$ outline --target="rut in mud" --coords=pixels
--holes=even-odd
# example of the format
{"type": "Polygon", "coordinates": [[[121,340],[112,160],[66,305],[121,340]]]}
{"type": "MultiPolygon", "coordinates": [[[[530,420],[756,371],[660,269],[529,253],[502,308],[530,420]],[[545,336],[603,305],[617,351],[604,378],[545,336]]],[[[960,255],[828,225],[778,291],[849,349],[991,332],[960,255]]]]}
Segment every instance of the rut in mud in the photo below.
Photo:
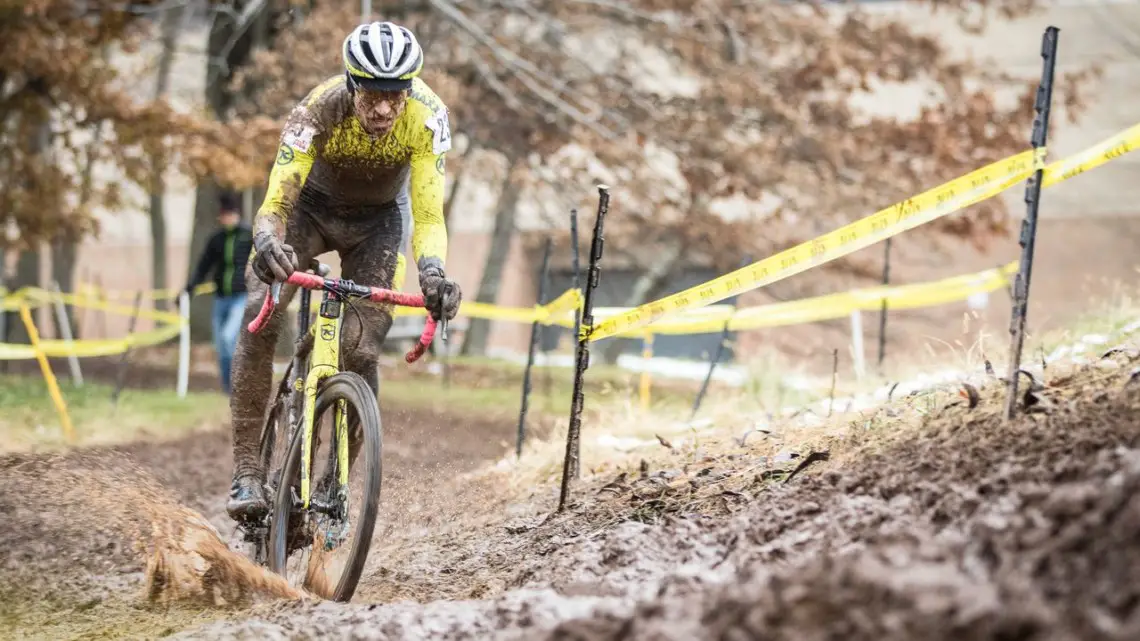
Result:
{"type": "MultiPolygon", "coordinates": [[[[490,579],[469,568],[498,573],[503,588],[481,600],[351,605],[288,603],[254,609],[250,618],[203,626],[177,638],[234,638],[255,630],[261,638],[502,639],[856,639],[1123,639],[1140,637],[1140,455],[1140,385],[1124,386],[1127,373],[1107,376],[1090,371],[1056,386],[1052,413],[1024,416],[1008,427],[999,419],[996,399],[972,411],[960,407],[925,425],[917,437],[899,442],[847,466],[815,475],[801,475],[788,485],[756,485],[756,494],[731,498],[741,510],[712,517],[665,509],[655,523],[627,521],[606,527],[600,520],[638,495],[636,489],[615,499],[597,498],[598,486],[583,488],[574,514],[520,528],[489,528],[479,533],[478,562],[453,552],[458,567],[438,566],[435,571],[459,582],[490,579]]],[[[714,467],[702,476],[715,478],[724,471],[714,467]]]]}
{"type": "MultiPolygon", "coordinates": [[[[111,448],[96,448],[64,455],[16,455],[0,457],[0,638],[20,637],[42,627],[32,638],[61,638],[98,631],[113,638],[129,632],[147,638],[219,616],[268,598],[295,598],[304,596],[224,548],[234,540],[233,525],[224,512],[232,461],[228,431],[199,433],[179,441],[139,443],[111,448]]],[[[386,407],[384,508],[377,530],[379,536],[427,530],[452,517],[451,508],[469,498],[439,492],[441,483],[502,454],[514,426],[503,422],[386,407]]]]}

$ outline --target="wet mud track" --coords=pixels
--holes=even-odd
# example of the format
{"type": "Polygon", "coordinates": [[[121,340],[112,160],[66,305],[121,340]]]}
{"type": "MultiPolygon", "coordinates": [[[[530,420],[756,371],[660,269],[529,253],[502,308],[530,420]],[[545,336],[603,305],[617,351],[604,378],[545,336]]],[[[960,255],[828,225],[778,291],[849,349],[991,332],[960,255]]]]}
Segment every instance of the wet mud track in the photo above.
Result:
{"type": "MultiPolygon", "coordinates": [[[[271,601],[243,611],[212,608],[158,610],[140,605],[141,562],[114,526],[102,515],[125,512],[113,485],[82,486],[92,469],[131,478],[134,464],[226,532],[223,504],[230,464],[227,435],[206,433],[178,443],[136,445],[69,456],[61,461],[0,458],[0,604],[49,604],[52,615],[4,614],[10,627],[23,622],[25,638],[73,638],[67,621],[87,622],[85,634],[103,637],[214,639],[748,639],[987,639],[996,640],[1140,639],[1140,385],[1124,385],[1127,372],[1090,382],[1079,376],[1061,386],[1051,413],[1024,416],[1007,426],[998,418],[999,404],[988,401],[973,411],[960,407],[929,421],[911,437],[885,440],[880,448],[833,468],[803,473],[787,484],[759,484],[727,510],[660,509],[654,516],[636,510],[627,491],[616,497],[601,491],[610,479],[591,480],[579,487],[570,513],[547,520],[553,504],[550,488],[539,488],[527,509],[482,501],[488,489],[459,475],[502,453],[497,432],[507,428],[452,418],[406,417],[398,423],[424,426],[414,437],[388,430],[385,504],[404,516],[384,522],[356,603],[347,604],[271,601]],[[50,624],[55,635],[28,633],[30,624],[50,624]],[[47,508],[29,508],[29,496],[49,502],[47,508]]],[[[713,479],[741,462],[722,460],[702,476],[713,479]]]]}
{"type": "MultiPolygon", "coordinates": [[[[157,528],[152,515],[186,507],[205,517],[229,543],[237,541],[233,525],[223,511],[232,469],[231,439],[228,428],[198,433],[176,441],[137,443],[112,447],[87,449],[62,455],[13,455],[0,457],[0,638],[149,638],[227,614],[225,610],[211,612],[192,607],[176,614],[149,606],[143,600],[146,553],[141,548],[157,528]],[[141,628],[135,624],[138,617],[156,619],[141,628]]],[[[515,429],[509,422],[387,407],[383,408],[384,431],[384,484],[378,533],[390,534],[412,528],[427,528],[463,506],[463,497],[438,493],[443,482],[504,454],[503,439],[515,429]]]]}
{"type": "Polygon", "coordinates": [[[504,589],[479,599],[375,604],[286,603],[260,608],[238,620],[208,624],[182,633],[176,638],[513,639],[908,639],[1065,640],[1069,639],[1140,639],[1140,385],[1122,388],[1118,379],[1075,390],[1050,413],[1026,417],[1004,426],[994,406],[956,412],[926,424],[915,439],[901,440],[854,463],[759,491],[739,512],[710,516],[666,514],[656,522],[599,523],[597,487],[583,488],[576,514],[518,529],[488,528],[482,554],[512,557],[498,566],[504,589]]]}

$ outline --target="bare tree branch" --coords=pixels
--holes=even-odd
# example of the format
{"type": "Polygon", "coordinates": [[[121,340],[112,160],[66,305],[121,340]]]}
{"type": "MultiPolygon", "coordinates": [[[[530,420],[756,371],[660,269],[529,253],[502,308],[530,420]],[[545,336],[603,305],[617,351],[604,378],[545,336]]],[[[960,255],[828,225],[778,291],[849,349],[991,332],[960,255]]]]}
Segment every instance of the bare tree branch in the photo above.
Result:
{"type": "Polygon", "coordinates": [[[513,92],[498,78],[485,59],[477,52],[473,50],[470,52],[473,65],[479,72],[482,78],[493,91],[503,98],[505,104],[512,110],[518,110],[522,108],[522,103],[518,96],[513,92]]]}
{"type": "Polygon", "coordinates": [[[583,99],[587,106],[594,114],[590,115],[571,105],[550,90],[540,85],[539,78],[551,83],[558,90],[568,89],[566,82],[557,79],[542,71],[510,50],[499,45],[478,25],[471,20],[447,0],[429,0],[432,6],[449,18],[490,50],[493,56],[513,71],[516,78],[546,103],[607,139],[617,137],[615,132],[599,123],[599,117],[606,112],[604,108],[591,100],[583,99]]]}

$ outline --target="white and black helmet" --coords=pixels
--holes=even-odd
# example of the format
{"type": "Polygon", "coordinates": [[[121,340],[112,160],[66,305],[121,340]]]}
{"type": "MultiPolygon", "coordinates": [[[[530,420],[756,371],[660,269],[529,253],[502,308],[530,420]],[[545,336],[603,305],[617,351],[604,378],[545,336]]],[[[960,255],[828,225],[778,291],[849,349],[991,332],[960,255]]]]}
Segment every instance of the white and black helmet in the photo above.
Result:
{"type": "Polygon", "coordinates": [[[423,66],[423,52],[417,40],[409,29],[390,22],[371,22],[357,27],[345,38],[342,52],[349,85],[353,89],[357,86],[372,90],[385,91],[404,89],[410,86],[413,78],[418,76],[423,66]]]}

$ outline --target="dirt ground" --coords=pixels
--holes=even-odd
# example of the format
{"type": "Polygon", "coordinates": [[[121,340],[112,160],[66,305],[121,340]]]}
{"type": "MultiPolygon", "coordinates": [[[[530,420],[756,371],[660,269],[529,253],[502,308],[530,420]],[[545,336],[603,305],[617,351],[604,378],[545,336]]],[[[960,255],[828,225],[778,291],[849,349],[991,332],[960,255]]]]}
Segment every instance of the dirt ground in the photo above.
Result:
{"type": "Polygon", "coordinates": [[[0,459],[0,596],[3,638],[57,638],[462,639],[955,639],[1140,639],[1140,426],[1140,384],[1129,384],[1136,360],[1115,371],[1094,369],[1054,382],[1045,394],[1052,409],[1003,424],[995,397],[970,411],[961,405],[934,414],[913,434],[875,440],[855,430],[843,459],[817,464],[783,484],[772,480],[779,462],[743,447],[730,454],[584,482],[568,512],[553,517],[554,485],[504,489],[495,475],[464,475],[504,453],[487,432],[501,428],[472,418],[394,411],[386,442],[385,517],[354,603],[271,600],[237,608],[188,603],[156,605],[144,600],[144,561],[131,542],[155,526],[155,503],[197,510],[225,536],[230,529],[222,511],[229,472],[228,436],[223,432],[200,434],[180,442],[84,451],[55,458],[14,456],[0,459]]]}
{"type": "MultiPolygon", "coordinates": [[[[781,466],[761,445],[737,447],[732,453],[584,481],[567,513],[554,514],[558,493],[553,473],[533,487],[504,486],[506,477],[485,471],[508,452],[512,419],[469,412],[385,407],[385,471],[381,518],[368,564],[352,604],[261,598],[252,603],[148,600],[148,561],[155,545],[201,514],[226,540],[234,530],[223,511],[232,461],[226,427],[173,442],[148,442],[51,456],[0,456],[0,638],[369,639],[761,639],[807,641],[838,639],[1043,641],[1140,639],[1140,384],[1133,381],[1140,359],[1115,370],[1090,369],[1050,385],[1051,410],[1002,423],[997,399],[936,413],[906,436],[878,438],[853,427],[843,454],[780,483],[781,466]]],[[[1135,224],[1109,220],[1095,239],[1073,232],[1083,220],[1045,225],[1034,280],[1033,328],[1066,322],[1120,281],[1134,275],[1135,224]],[[1104,278],[1073,282],[1061,250],[1104,278]]],[[[890,354],[914,352],[916,344],[958,336],[959,313],[941,308],[892,316],[890,354]]],[[[845,320],[765,333],[763,340],[794,346],[793,357],[829,352],[847,337],[845,320]]],[[[154,361],[140,352],[127,370],[127,386],[174,387],[168,353],[154,361]]],[[[1006,340],[1007,300],[996,291],[984,319],[1001,344],[1006,340]]],[[[191,389],[217,389],[209,354],[195,360],[191,389]]],[[[113,382],[116,359],[84,361],[85,377],[113,382]]],[[[947,275],[933,266],[904,275],[909,282],[947,275]]],[[[989,253],[954,272],[997,265],[989,253]]]]}
{"type": "MultiPolygon", "coordinates": [[[[225,427],[176,441],[139,443],[109,448],[94,448],[63,455],[14,455],[0,458],[0,623],[1,638],[82,638],[88,636],[147,638],[225,614],[224,610],[182,607],[149,609],[143,596],[146,554],[160,527],[168,527],[176,511],[187,507],[209,520],[228,544],[239,538],[223,509],[231,473],[230,432],[225,427]]],[[[384,480],[381,519],[377,527],[377,541],[393,533],[429,529],[450,518],[448,510],[464,503],[459,497],[440,495],[439,485],[505,453],[506,443],[499,435],[512,434],[515,426],[472,415],[444,415],[425,410],[384,407],[384,480]]],[[[144,368],[132,368],[129,381],[153,385],[144,368]]],[[[106,378],[104,369],[90,368],[94,378],[106,378]]],[[[205,376],[196,383],[202,386],[215,384],[205,376]]]]}

